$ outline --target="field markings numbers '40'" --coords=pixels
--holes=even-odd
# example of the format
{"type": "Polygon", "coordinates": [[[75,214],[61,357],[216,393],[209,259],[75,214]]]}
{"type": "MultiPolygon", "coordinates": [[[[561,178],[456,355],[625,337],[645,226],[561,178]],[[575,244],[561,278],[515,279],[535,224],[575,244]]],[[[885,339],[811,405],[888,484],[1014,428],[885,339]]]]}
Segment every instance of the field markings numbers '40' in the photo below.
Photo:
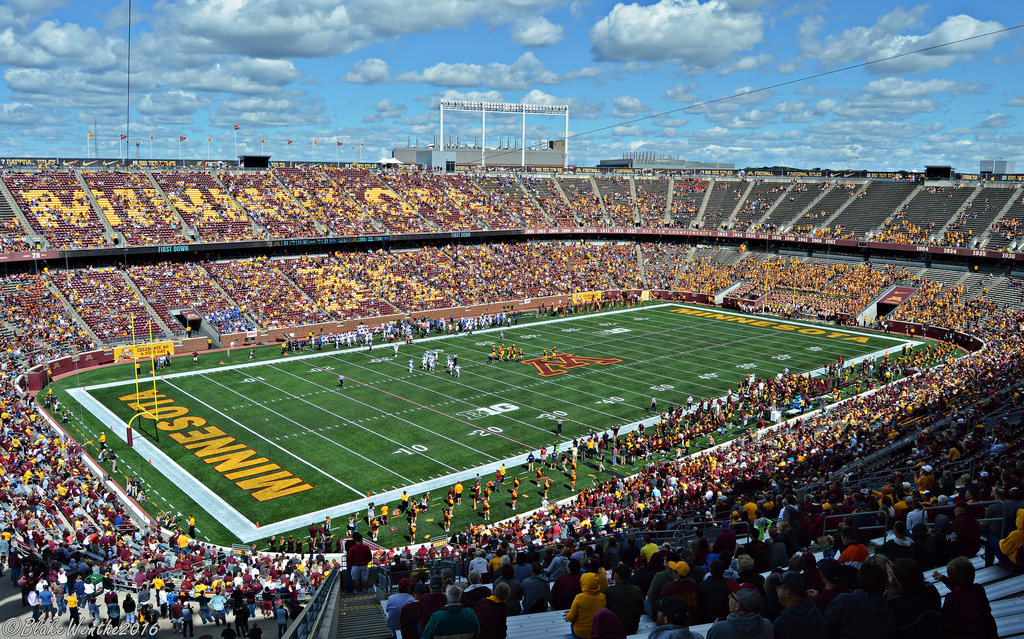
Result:
{"type": "Polygon", "coordinates": [[[612,396],[600,400],[595,403],[602,404],[614,404],[621,403],[625,401],[622,397],[612,396]]]}

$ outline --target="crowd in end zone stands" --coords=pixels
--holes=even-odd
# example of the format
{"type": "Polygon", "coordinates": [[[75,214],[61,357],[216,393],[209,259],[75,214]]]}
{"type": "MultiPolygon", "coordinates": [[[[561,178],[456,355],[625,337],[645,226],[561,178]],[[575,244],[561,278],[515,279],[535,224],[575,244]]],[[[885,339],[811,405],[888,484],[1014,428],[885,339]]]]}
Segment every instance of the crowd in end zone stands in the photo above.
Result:
{"type": "MultiPolygon", "coordinates": [[[[569,504],[552,506],[509,522],[478,526],[453,534],[447,546],[420,551],[457,557],[467,563],[468,587],[442,593],[447,580],[412,566],[410,582],[401,583],[391,626],[405,636],[427,637],[451,615],[497,634],[509,615],[565,608],[576,636],[623,636],[645,609],[667,627],[723,620],[708,636],[728,636],[730,626],[764,623],[785,627],[797,606],[830,638],[858,624],[870,624],[871,635],[890,636],[910,611],[937,610],[947,637],[994,636],[983,588],[972,585],[974,566],[959,558],[979,555],[1013,569],[1024,568],[1023,466],[1020,421],[981,428],[990,411],[1020,406],[1024,313],[924,285],[903,318],[967,330],[987,341],[985,349],[931,369],[941,354],[905,354],[850,371],[838,364],[813,390],[802,377],[752,381],[722,403],[703,399],[665,412],[661,424],[631,433],[583,441],[575,454],[615,465],[621,458],[648,458],[652,463],[634,478],[604,477],[569,504]],[[760,427],[758,411],[771,400],[830,390],[853,376],[877,388],[890,366],[921,372],[826,412],[771,431],[746,434],[717,449],[685,457],[689,441],[744,420],[760,427]],[[909,438],[911,446],[895,449],[893,465],[914,468],[870,486],[831,480],[831,473],[850,461],[909,438]],[[708,523],[705,534],[684,547],[663,547],[613,533],[636,527],[657,533],[681,522],[708,523]],[[881,509],[896,539],[869,552],[857,530],[876,527],[881,509]],[[948,561],[946,596],[940,601],[922,580],[928,569],[948,561]],[[838,560],[814,562],[800,551],[816,546],[838,560]],[[841,532],[826,526],[827,513],[848,515],[841,532]],[[742,524],[748,541],[741,546],[723,524],[742,524]],[[949,515],[921,511],[924,504],[951,507],[949,515]],[[994,500],[980,513],[970,503],[994,500]],[[794,568],[762,579],[762,571],[794,568]]],[[[297,601],[316,588],[333,564],[279,551],[233,556],[198,542],[186,519],[161,528],[137,528],[113,493],[86,469],[78,444],[61,437],[32,410],[35,400],[15,387],[15,374],[37,360],[78,351],[85,345],[63,308],[47,296],[39,276],[19,276],[2,294],[20,302],[16,311],[3,304],[3,319],[25,330],[0,336],[0,410],[3,498],[0,503],[0,554],[32,615],[108,619],[142,615],[162,625],[227,623],[227,609],[239,631],[258,613],[289,620],[297,601]]],[[[528,286],[562,288],[585,280],[600,286],[611,272],[620,283],[638,279],[634,246],[533,245],[526,258],[544,268],[528,286]]],[[[448,253],[446,258],[476,271],[473,287],[498,294],[517,290],[500,265],[516,248],[500,245],[448,253]]],[[[833,269],[824,264],[791,281],[813,296],[840,289],[855,297],[874,280],[859,268],[833,269]]],[[[243,295],[245,279],[267,280],[266,260],[205,266],[231,296],[243,295]]],[[[296,289],[281,276],[265,289],[307,319],[296,289]]],[[[122,290],[79,275],[53,274],[66,287],[92,282],[106,301],[122,290]]],[[[375,557],[397,570],[417,558],[403,551],[375,557]]],[[[748,267],[782,280],[788,265],[762,266],[748,267]]],[[[687,265],[714,280],[718,277],[710,260],[687,265]]],[[[62,421],[62,411],[46,393],[39,398],[62,421]]]]}

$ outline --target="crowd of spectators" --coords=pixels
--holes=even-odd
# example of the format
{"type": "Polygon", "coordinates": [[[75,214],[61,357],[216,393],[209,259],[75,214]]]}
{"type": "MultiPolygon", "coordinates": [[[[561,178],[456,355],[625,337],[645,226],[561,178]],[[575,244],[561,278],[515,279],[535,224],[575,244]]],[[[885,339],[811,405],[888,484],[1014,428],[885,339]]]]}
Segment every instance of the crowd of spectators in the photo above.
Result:
{"type": "Polygon", "coordinates": [[[276,261],[265,257],[235,260],[207,262],[203,266],[217,284],[238,304],[237,310],[252,320],[258,327],[273,328],[325,322],[333,320],[330,315],[310,304],[299,289],[277,268],[276,261]]]}
{"type": "Polygon", "coordinates": [[[219,179],[225,186],[231,196],[249,218],[259,226],[265,228],[270,238],[313,237],[321,235],[313,219],[293,197],[291,193],[279,184],[271,172],[227,172],[220,174],[219,179]]]}
{"type": "Polygon", "coordinates": [[[74,172],[53,170],[35,173],[25,172],[8,172],[3,174],[4,183],[13,195],[15,202],[24,214],[34,230],[44,237],[51,248],[91,248],[109,244],[104,237],[104,229],[85,193],[78,181],[74,172]]]}
{"type": "Polygon", "coordinates": [[[335,234],[342,235],[373,234],[379,231],[371,219],[352,198],[351,194],[332,178],[329,169],[317,167],[299,167],[274,169],[275,174],[314,218],[326,226],[335,234]]]}
{"type": "Polygon", "coordinates": [[[180,222],[164,198],[160,195],[148,174],[142,171],[94,171],[81,173],[102,213],[114,230],[121,233],[129,245],[144,245],[182,242],[184,238],[180,222]]]}
{"type": "Polygon", "coordinates": [[[156,182],[187,224],[195,227],[199,241],[212,242],[248,240],[257,239],[262,236],[253,227],[252,222],[245,213],[209,172],[197,171],[172,171],[152,173],[156,182]]]}

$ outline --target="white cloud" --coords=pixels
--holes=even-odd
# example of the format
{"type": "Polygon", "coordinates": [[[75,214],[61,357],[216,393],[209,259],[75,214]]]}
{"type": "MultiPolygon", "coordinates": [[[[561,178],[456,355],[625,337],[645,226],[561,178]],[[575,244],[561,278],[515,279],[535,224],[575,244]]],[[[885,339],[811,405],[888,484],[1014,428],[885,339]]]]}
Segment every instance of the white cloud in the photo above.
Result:
{"type": "Polygon", "coordinates": [[[635,97],[631,96],[616,96],[612,98],[612,102],[615,108],[610,115],[615,118],[627,119],[636,117],[641,113],[650,110],[642,101],[635,97]]]}
{"type": "Polygon", "coordinates": [[[438,63],[419,72],[409,72],[397,76],[396,80],[406,82],[422,82],[436,86],[468,88],[478,86],[489,86],[498,90],[524,90],[533,85],[557,85],[561,80],[557,74],[545,68],[543,64],[532,52],[525,52],[513,64],[493,63],[486,64],[462,63],[438,63]]]}
{"type": "Polygon", "coordinates": [[[603,103],[579,98],[561,98],[536,89],[534,89],[523,95],[521,102],[526,103],[531,103],[549,106],[554,105],[568,105],[570,109],[570,118],[575,119],[592,120],[601,116],[603,109],[603,103]]]}
{"type": "Polygon", "coordinates": [[[697,89],[697,85],[692,83],[685,86],[680,84],[678,84],[674,87],[665,91],[665,98],[672,101],[681,102],[693,102],[697,101],[697,95],[693,92],[697,89]]]}
{"type": "Polygon", "coordinates": [[[722,68],[717,75],[724,76],[735,72],[752,71],[759,69],[774,60],[774,56],[770,54],[757,54],[759,55],[745,56],[733,63],[722,68]]]}
{"type": "Polygon", "coordinates": [[[510,28],[510,38],[521,45],[531,47],[550,47],[564,40],[564,30],[562,26],[554,23],[541,15],[518,19],[510,28]]]}
{"type": "Polygon", "coordinates": [[[616,136],[623,137],[636,137],[641,135],[641,127],[638,125],[631,125],[627,126],[617,126],[612,129],[612,133],[616,136]]]}
{"type": "MultiPolygon", "coordinates": [[[[973,37],[1003,28],[997,21],[983,21],[964,14],[950,16],[932,30],[920,35],[910,35],[902,32],[921,26],[926,6],[917,6],[910,10],[898,8],[883,16],[871,27],[851,27],[836,35],[826,35],[819,41],[818,37],[826,22],[819,16],[806,19],[801,25],[798,40],[803,51],[826,66],[832,66],[893,56],[915,50],[973,37]]],[[[1006,34],[998,34],[869,65],[864,69],[878,75],[918,73],[946,67],[957,62],[971,59],[975,53],[991,49],[1006,34]]]]}
{"type": "Polygon", "coordinates": [[[193,92],[174,90],[157,94],[147,94],[134,105],[140,115],[165,116],[190,116],[198,110],[210,106],[211,99],[207,96],[202,97],[193,92]]]}
{"type": "Polygon", "coordinates": [[[365,84],[377,84],[389,82],[389,68],[387,62],[379,58],[371,58],[355,62],[347,75],[342,78],[343,81],[352,83],[365,84]]]}
{"type": "Polygon", "coordinates": [[[405,114],[407,110],[406,104],[392,104],[388,98],[384,98],[375,105],[375,112],[364,117],[363,121],[369,123],[374,122],[378,122],[389,119],[399,118],[405,114]]]}
{"type": "Polygon", "coordinates": [[[1024,107],[1024,97],[1015,97],[1006,102],[1004,106],[1013,107],[1024,107]]]}
{"type": "Polygon", "coordinates": [[[673,61],[681,65],[704,69],[712,68],[724,62],[732,52],[748,50],[763,39],[763,20],[759,14],[735,9],[722,0],[709,0],[703,4],[696,0],[661,0],[655,4],[647,6],[619,3],[590,30],[593,55],[599,60],[620,61],[673,61]]]}
{"type": "Polygon", "coordinates": [[[778,68],[778,72],[782,74],[791,74],[795,72],[797,67],[795,60],[786,60],[779,63],[778,68]]]}
{"type": "Polygon", "coordinates": [[[210,124],[216,127],[224,128],[234,125],[243,125],[248,128],[265,127],[325,125],[327,120],[323,117],[324,107],[316,101],[300,100],[296,95],[282,95],[278,97],[264,97],[256,96],[224,100],[218,103],[215,111],[210,118],[210,124]]]}
{"type": "Polygon", "coordinates": [[[1001,113],[996,113],[987,117],[976,126],[983,129],[1000,129],[1006,127],[1009,123],[1010,117],[1001,113]]]}

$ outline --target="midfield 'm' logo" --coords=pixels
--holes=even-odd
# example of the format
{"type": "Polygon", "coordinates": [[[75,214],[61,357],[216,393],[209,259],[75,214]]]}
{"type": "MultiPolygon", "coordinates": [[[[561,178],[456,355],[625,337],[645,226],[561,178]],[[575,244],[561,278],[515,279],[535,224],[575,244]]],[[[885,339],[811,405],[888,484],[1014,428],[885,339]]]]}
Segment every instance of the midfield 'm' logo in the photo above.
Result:
{"type": "Polygon", "coordinates": [[[523,363],[531,365],[536,368],[538,374],[545,377],[563,374],[570,369],[597,364],[602,366],[622,362],[622,359],[582,356],[578,356],[568,353],[564,353],[544,358],[542,357],[524,360],[523,363]]]}

